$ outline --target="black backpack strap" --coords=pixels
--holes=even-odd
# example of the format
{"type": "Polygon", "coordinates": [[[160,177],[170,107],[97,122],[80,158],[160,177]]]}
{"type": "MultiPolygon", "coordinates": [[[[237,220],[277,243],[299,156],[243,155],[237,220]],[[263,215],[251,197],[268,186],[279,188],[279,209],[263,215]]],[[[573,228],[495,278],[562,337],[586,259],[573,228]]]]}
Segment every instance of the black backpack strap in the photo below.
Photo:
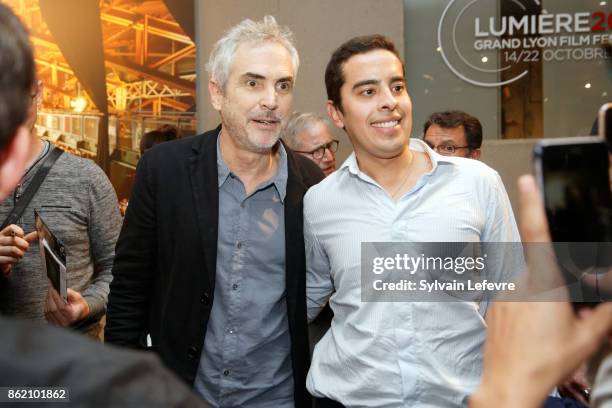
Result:
{"type": "Polygon", "coordinates": [[[15,224],[20,218],[28,205],[31,201],[52,167],[60,156],[63,154],[63,150],[56,147],[54,147],[39,168],[24,193],[1,226],[0,231],[7,227],[8,225],[15,224]]]}

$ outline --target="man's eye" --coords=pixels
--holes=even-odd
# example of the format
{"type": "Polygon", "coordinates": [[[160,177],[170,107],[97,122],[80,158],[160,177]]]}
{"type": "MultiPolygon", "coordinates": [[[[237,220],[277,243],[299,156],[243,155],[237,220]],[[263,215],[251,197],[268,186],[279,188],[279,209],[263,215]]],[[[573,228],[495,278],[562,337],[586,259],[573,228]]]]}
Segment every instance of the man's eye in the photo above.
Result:
{"type": "Polygon", "coordinates": [[[454,152],[455,148],[454,146],[450,145],[446,145],[442,146],[442,149],[447,152],[452,152],[450,153],[454,152]]]}
{"type": "Polygon", "coordinates": [[[253,80],[248,80],[247,82],[247,86],[252,87],[256,87],[257,85],[257,81],[253,80]]]}
{"type": "Polygon", "coordinates": [[[281,82],[283,83],[279,83],[278,88],[282,91],[288,91],[292,89],[292,84],[289,82],[281,82]]]}
{"type": "Polygon", "coordinates": [[[392,87],[393,91],[397,93],[401,93],[404,89],[404,85],[396,85],[392,87]]]}
{"type": "Polygon", "coordinates": [[[360,93],[363,95],[369,96],[374,95],[375,92],[374,89],[368,88],[366,89],[365,89],[360,93]]]}

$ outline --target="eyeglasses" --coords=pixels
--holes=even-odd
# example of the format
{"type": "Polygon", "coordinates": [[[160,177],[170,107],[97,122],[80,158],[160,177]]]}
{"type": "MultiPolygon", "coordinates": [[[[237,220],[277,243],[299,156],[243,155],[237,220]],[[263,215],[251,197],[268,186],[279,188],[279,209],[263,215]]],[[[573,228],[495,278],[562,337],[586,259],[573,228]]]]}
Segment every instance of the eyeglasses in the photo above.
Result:
{"type": "Polygon", "coordinates": [[[449,144],[444,144],[436,146],[435,146],[430,143],[426,141],[424,142],[432,149],[438,152],[439,154],[449,156],[454,154],[457,149],[463,149],[465,148],[470,149],[470,146],[456,146],[449,144]]]}
{"type": "Polygon", "coordinates": [[[338,150],[339,141],[334,139],[328,143],[320,146],[315,149],[311,151],[300,151],[294,150],[295,152],[300,153],[309,154],[316,160],[322,159],[325,154],[326,149],[334,153],[338,150]]]}

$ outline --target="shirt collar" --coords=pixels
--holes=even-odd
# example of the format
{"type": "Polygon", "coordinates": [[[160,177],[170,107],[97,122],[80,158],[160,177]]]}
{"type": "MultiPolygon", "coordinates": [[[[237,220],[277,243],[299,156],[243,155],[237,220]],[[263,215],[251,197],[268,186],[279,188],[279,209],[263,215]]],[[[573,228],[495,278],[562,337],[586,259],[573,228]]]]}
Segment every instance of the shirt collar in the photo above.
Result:
{"type": "MultiPolygon", "coordinates": [[[[287,153],[281,141],[277,142],[278,146],[279,159],[277,173],[269,180],[257,188],[258,190],[271,184],[274,185],[279,195],[281,202],[284,202],[286,196],[288,173],[288,166],[287,153]]],[[[218,181],[218,187],[220,188],[232,174],[231,170],[227,166],[224,161],[220,149],[220,132],[217,138],[217,159],[218,181]]]]}
{"type": "MultiPolygon", "coordinates": [[[[452,157],[445,156],[441,155],[429,147],[426,143],[419,139],[412,139],[411,137],[409,144],[409,149],[415,151],[427,154],[432,164],[432,170],[428,174],[433,174],[436,170],[439,164],[448,163],[455,163],[452,157]]],[[[341,169],[347,168],[350,173],[356,175],[364,175],[359,168],[355,153],[353,151],[350,156],[345,161],[340,168],[341,169]]]]}

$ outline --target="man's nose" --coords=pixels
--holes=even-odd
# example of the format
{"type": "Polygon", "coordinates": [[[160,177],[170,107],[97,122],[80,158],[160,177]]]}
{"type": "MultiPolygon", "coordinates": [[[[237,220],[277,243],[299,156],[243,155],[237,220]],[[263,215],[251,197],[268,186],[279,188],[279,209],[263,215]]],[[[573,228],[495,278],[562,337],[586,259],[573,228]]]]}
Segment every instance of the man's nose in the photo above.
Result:
{"type": "Polygon", "coordinates": [[[323,157],[323,161],[328,162],[330,162],[334,160],[334,154],[331,150],[330,148],[326,148],[323,157]]]}
{"type": "Polygon", "coordinates": [[[383,88],[379,95],[380,100],[379,101],[379,110],[386,110],[393,111],[397,107],[398,103],[396,96],[392,93],[390,89],[383,88]]]}
{"type": "Polygon", "coordinates": [[[265,89],[260,102],[261,106],[270,110],[275,110],[278,106],[278,96],[275,87],[269,87],[265,89]]]}

